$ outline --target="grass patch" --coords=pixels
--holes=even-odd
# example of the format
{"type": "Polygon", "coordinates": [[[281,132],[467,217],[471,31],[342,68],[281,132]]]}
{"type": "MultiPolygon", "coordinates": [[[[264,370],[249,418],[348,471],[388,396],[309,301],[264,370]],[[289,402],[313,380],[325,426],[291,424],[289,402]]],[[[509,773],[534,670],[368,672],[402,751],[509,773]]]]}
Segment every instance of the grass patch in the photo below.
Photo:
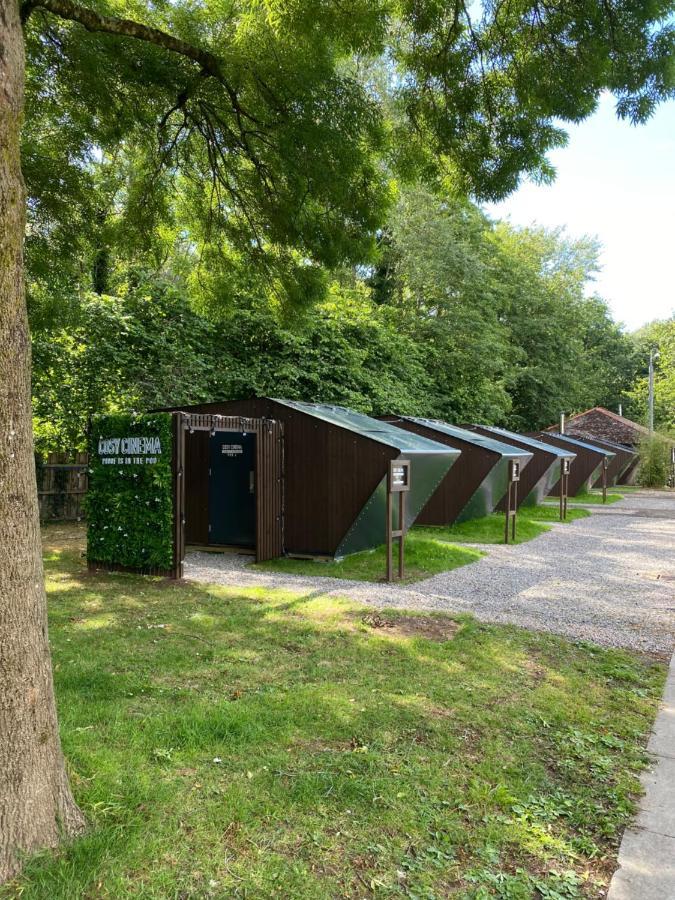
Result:
{"type": "MultiPolygon", "coordinates": [[[[434,536],[439,540],[487,544],[503,543],[505,519],[504,514],[496,513],[487,516],[448,526],[414,526],[412,530],[415,534],[429,538],[434,536]]],[[[549,526],[525,517],[519,512],[517,523],[515,544],[524,543],[550,530],[549,526]]]]}
{"type": "Polygon", "coordinates": [[[482,625],[469,617],[375,612],[315,591],[287,592],[181,584],[129,575],[88,575],[81,557],[81,529],[46,528],[46,563],[52,648],[62,736],[76,796],[90,823],[88,834],[55,852],[34,857],[20,878],[0,889],[0,897],[27,900],[221,898],[482,898],[598,897],[614,869],[618,841],[632,811],[646,757],[644,747],[663,685],[665,665],[647,658],[509,627],[482,625]]]}
{"type": "MultiPolygon", "coordinates": [[[[541,505],[523,508],[519,512],[519,524],[521,519],[527,519],[530,521],[541,521],[562,522],[559,518],[559,504],[554,505],[541,505]]],[[[586,518],[590,516],[591,512],[585,509],[578,508],[576,509],[568,508],[566,519],[560,524],[567,524],[576,520],[586,518]]]]}
{"type": "MultiPolygon", "coordinates": [[[[590,492],[580,492],[572,498],[569,498],[569,502],[588,504],[603,504],[602,490],[594,490],[590,492]]],[[[608,490],[606,502],[608,504],[617,502],[625,498],[621,493],[613,493],[608,490]]]]}
{"type": "MultiPolygon", "coordinates": [[[[382,545],[374,550],[352,554],[339,561],[331,560],[281,558],[251,565],[257,569],[299,575],[319,576],[376,582],[384,580],[386,568],[386,547],[382,545]]],[[[414,528],[406,537],[405,556],[406,582],[414,582],[474,562],[484,554],[468,548],[452,546],[438,535],[422,535],[414,528]]],[[[396,564],[396,546],[394,552],[396,564]]]]}

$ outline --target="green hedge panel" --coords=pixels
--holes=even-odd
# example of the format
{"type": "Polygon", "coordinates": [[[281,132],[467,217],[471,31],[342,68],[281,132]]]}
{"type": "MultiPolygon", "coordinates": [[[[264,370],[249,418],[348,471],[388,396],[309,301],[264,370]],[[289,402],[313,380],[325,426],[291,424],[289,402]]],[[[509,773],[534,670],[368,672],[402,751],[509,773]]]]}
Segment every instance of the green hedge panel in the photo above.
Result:
{"type": "Polygon", "coordinates": [[[174,561],[173,506],[173,475],[172,471],[173,437],[172,416],[166,413],[150,414],[119,414],[95,417],[90,428],[89,460],[89,486],[86,504],[88,528],[87,557],[90,562],[106,563],[142,569],[171,569],[174,561]]]}

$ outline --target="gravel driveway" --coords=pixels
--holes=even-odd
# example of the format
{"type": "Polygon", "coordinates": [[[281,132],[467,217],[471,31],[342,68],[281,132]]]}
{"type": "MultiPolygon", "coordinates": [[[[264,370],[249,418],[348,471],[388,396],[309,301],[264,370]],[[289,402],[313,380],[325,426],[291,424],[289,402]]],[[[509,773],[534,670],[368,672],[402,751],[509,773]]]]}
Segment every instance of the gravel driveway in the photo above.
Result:
{"type": "Polygon", "coordinates": [[[185,577],[192,580],[236,586],[281,587],[293,590],[346,596],[374,606],[468,612],[485,621],[513,624],[604,644],[671,654],[675,646],[675,493],[651,492],[632,493],[623,501],[594,511],[590,517],[567,525],[555,525],[551,531],[523,545],[494,545],[482,547],[488,555],[474,564],[409,585],[385,585],[320,577],[308,577],[258,572],[249,566],[250,557],[235,554],[189,553],[186,561],[185,577]]]}

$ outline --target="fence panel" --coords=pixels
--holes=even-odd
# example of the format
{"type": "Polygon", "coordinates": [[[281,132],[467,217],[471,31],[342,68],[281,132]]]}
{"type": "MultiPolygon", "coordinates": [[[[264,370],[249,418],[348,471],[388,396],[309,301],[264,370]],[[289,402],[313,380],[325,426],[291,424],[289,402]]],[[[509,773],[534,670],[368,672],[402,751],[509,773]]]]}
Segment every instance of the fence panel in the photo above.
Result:
{"type": "Polygon", "coordinates": [[[84,518],[84,508],[83,501],[88,489],[88,453],[50,452],[45,460],[36,459],[36,470],[40,516],[41,521],[78,521],[84,518]]]}

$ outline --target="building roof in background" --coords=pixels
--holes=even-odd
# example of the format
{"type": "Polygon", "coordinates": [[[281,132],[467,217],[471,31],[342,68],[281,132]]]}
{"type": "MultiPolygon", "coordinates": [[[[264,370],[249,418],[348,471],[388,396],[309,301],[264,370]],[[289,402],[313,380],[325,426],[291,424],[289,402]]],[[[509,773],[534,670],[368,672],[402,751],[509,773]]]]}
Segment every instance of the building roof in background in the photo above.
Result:
{"type": "MultiPolygon", "coordinates": [[[[598,406],[576,414],[567,417],[566,421],[568,424],[585,417],[593,413],[600,414],[608,417],[614,421],[627,427],[631,427],[643,433],[648,434],[648,428],[641,424],[627,418],[603,407],[598,406]]],[[[546,431],[556,431],[560,425],[556,424],[547,428],[546,431]]]]}

